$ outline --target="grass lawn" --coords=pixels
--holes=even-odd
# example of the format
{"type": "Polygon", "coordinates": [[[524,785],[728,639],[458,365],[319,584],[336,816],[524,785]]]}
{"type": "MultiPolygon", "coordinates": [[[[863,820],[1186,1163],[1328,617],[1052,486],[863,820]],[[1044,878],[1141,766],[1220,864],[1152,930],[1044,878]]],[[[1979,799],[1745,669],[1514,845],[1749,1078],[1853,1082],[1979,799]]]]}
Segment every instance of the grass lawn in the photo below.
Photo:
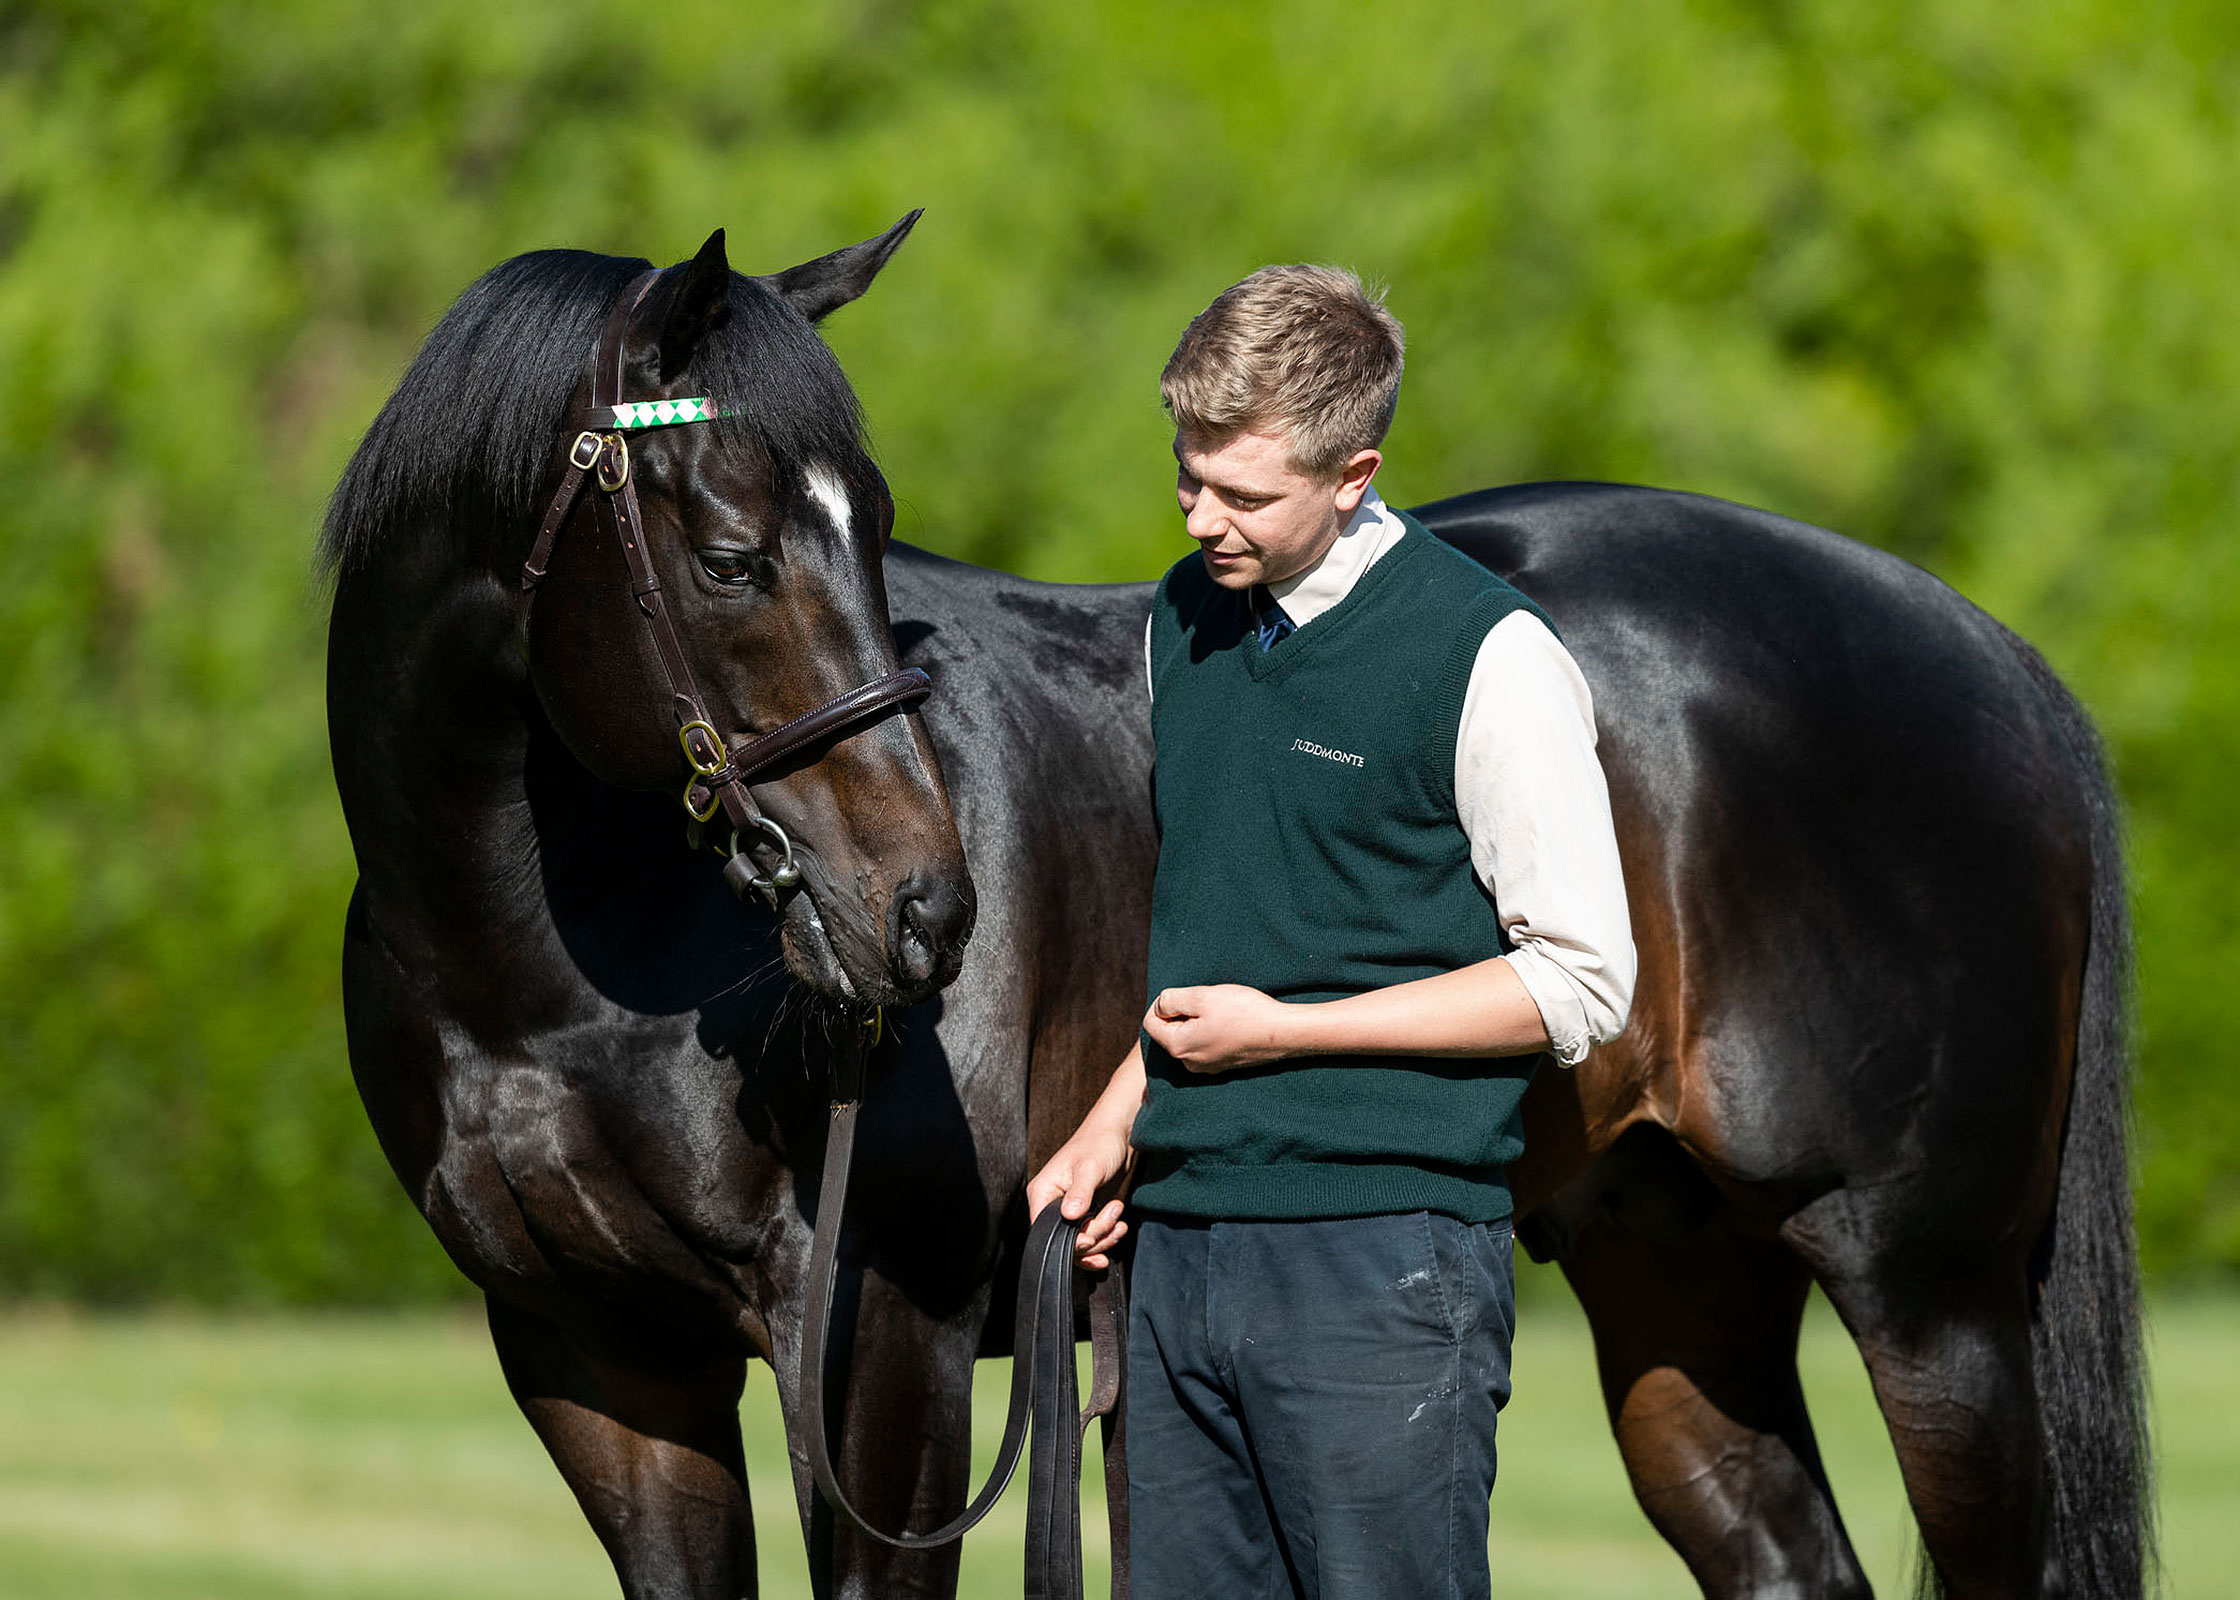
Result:
{"type": "MultiPolygon", "coordinates": [[[[602,1553],[506,1395],[479,1321],[459,1314],[340,1317],[112,1317],[25,1312],[0,1319],[0,1596],[8,1600],[450,1600],[611,1600],[617,1591],[602,1553]]],[[[1503,1475],[1492,1505],[1496,1592],[1505,1597],[1687,1597],[1696,1591],[1633,1506],[1601,1415],[1584,1324],[1560,1287],[1538,1283],[1521,1316],[1514,1401],[1502,1420],[1503,1475]]],[[[2157,1299],[2152,1318],[2166,1567],[2178,1597],[2240,1595],[2240,1297],[2157,1299]]],[[[1911,1534],[1893,1464],[1856,1357],[1826,1309],[1816,1304],[1802,1352],[1808,1388],[1843,1512],[1879,1593],[1900,1596],[1911,1534]]],[[[744,1405],[766,1595],[785,1600],[808,1593],[771,1383],[758,1369],[744,1405]]],[[[1024,1492],[1020,1486],[965,1549],[965,1596],[1016,1595],[1024,1492]]],[[[993,1447],[1004,1374],[992,1364],[981,1371],[978,1443],[993,1447]]],[[[1101,1502],[1092,1503],[1093,1568],[1103,1563],[1101,1502]]]]}

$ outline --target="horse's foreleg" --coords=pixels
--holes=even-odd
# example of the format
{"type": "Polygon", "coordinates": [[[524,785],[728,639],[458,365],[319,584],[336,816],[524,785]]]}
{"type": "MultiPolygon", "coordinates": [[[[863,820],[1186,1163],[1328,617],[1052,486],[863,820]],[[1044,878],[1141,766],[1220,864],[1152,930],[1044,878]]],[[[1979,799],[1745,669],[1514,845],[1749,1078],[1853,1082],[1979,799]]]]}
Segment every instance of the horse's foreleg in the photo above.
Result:
{"type": "Polygon", "coordinates": [[[1638,1502],[1714,1600],[1780,1596],[1866,1597],[1872,1593],[1836,1511],[1809,1422],[1795,1363],[1797,1336],[1810,1280],[1801,1264],[1779,1246],[1742,1239],[1716,1221],[1673,1243],[1650,1243],[1604,1217],[1587,1224],[1562,1264],[1592,1323],[1606,1405],[1638,1502]]]}
{"type": "Polygon", "coordinates": [[[494,1299],[488,1300],[490,1327],[510,1389],[574,1494],[612,1560],[627,1600],[745,1600],[757,1593],[754,1538],[738,1420],[744,1359],[701,1352],[673,1361],[593,1350],[554,1323],[494,1299]]]}
{"type": "MultiPolygon", "coordinates": [[[[871,1522],[890,1532],[923,1531],[939,1526],[963,1508],[968,1487],[972,1376],[987,1290],[982,1287],[969,1311],[940,1321],[928,1316],[875,1270],[858,1271],[844,1253],[835,1303],[826,1391],[833,1408],[827,1428],[837,1474],[851,1502],[871,1522]]],[[[825,1506],[811,1479],[799,1423],[801,1310],[793,1306],[771,1314],[774,1352],[814,1590],[820,1600],[865,1600],[893,1595],[952,1600],[958,1581],[959,1545],[923,1552],[901,1551],[865,1536],[825,1506]]]]}

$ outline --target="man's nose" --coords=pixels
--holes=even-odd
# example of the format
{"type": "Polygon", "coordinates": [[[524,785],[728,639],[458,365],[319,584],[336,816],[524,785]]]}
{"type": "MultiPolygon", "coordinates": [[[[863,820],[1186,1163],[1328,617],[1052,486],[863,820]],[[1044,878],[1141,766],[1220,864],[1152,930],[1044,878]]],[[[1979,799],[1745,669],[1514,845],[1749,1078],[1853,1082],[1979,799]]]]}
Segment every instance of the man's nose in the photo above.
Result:
{"type": "Polygon", "coordinates": [[[1215,541],[1221,536],[1223,520],[1212,495],[1201,491],[1186,511],[1185,518],[1186,531],[1194,540],[1215,541]]]}

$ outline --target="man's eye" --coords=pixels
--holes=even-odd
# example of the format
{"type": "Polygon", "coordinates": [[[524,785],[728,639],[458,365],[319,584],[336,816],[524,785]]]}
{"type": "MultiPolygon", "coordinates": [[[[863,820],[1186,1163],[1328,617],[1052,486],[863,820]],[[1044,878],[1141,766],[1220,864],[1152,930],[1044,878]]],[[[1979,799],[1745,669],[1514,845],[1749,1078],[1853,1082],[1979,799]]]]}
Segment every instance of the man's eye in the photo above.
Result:
{"type": "Polygon", "coordinates": [[[710,577],[721,584],[744,585],[762,581],[756,569],[759,564],[749,552],[725,547],[710,547],[696,550],[697,559],[710,577]]]}

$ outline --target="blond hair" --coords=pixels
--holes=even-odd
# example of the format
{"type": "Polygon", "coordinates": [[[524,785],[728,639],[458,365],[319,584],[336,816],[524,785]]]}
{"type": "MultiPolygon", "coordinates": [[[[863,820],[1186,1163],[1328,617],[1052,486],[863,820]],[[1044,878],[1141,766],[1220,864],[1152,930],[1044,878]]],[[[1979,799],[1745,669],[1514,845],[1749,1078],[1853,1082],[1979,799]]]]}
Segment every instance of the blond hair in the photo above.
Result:
{"type": "Polygon", "coordinates": [[[1265,266],[1225,291],[1189,323],[1161,375],[1162,402],[1180,430],[1223,441],[1245,431],[1283,431],[1293,470],[1318,478],[1334,477],[1350,457],[1381,442],[1394,414],[1404,362],[1404,333],[1400,323],[1353,272],[1337,267],[1296,264],[1265,266]]]}

